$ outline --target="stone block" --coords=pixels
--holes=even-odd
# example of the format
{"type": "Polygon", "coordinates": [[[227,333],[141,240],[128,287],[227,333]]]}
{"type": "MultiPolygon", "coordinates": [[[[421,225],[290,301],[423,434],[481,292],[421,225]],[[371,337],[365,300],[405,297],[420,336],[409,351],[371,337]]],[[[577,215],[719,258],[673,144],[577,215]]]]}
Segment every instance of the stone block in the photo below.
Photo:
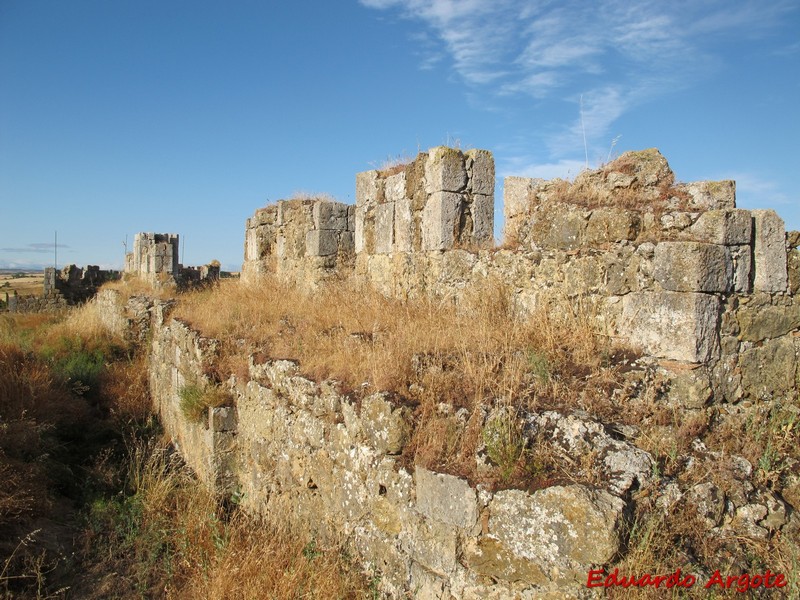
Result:
{"type": "Polygon", "coordinates": [[[445,192],[435,192],[430,195],[424,207],[422,219],[422,239],[423,251],[452,249],[456,237],[456,231],[459,225],[461,206],[461,196],[455,193],[445,192]]]}
{"type": "Polygon", "coordinates": [[[473,222],[473,231],[472,238],[474,243],[480,246],[492,246],[494,238],[494,195],[475,195],[472,200],[471,211],[473,222]]]}
{"type": "Polygon", "coordinates": [[[408,409],[401,407],[394,407],[384,394],[378,393],[367,397],[363,402],[360,416],[364,433],[371,444],[376,451],[393,455],[400,454],[409,437],[411,428],[408,409]]]}
{"type": "Polygon", "coordinates": [[[732,262],[733,274],[732,287],[730,291],[737,293],[750,293],[752,288],[752,247],[748,245],[746,246],[730,246],[726,248],[732,262]]]}
{"type": "Polygon", "coordinates": [[[347,205],[347,230],[351,232],[355,232],[355,225],[356,205],[347,205]]]}
{"type": "Polygon", "coordinates": [[[413,226],[411,204],[411,199],[404,197],[395,202],[394,221],[394,248],[395,252],[411,252],[413,249],[413,226]]]}
{"type": "Polygon", "coordinates": [[[361,172],[356,174],[356,206],[365,206],[376,202],[379,188],[379,176],[376,170],[361,172]]]}
{"type": "Polygon", "coordinates": [[[587,216],[582,210],[565,210],[564,212],[544,211],[538,211],[533,221],[529,238],[537,247],[545,249],[556,249],[569,250],[578,248],[583,245],[584,235],[587,225],[587,216]]]}
{"type": "Polygon", "coordinates": [[[589,218],[585,234],[585,245],[591,245],[609,243],[628,240],[634,240],[638,235],[640,227],[640,219],[637,213],[628,210],[610,207],[594,210],[589,218]]]}
{"type": "Polygon", "coordinates": [[[545,180],[511,176],[504,178],[503,187],[504,217],[507,223],[511,219],[527,213],[531,204],[531,195],[536,184],[542,184],[545,180]]]}
{"type": "Polygon", "coordinates": [[[757,292],[786,292],[788,288],[786,238],[784,222],[773,210],[753,210],[754,242],[754,272],[753,289],[757,292]]]}
{"type": "Polygon", "coordinates": [[[434,521],[467,529],[471,528],[476,522],[478,517],[477,498],[475,490],[471,488],[466,480],[450,475],[432,472],[417,465],[415,473],[417,510],[426,517],[434,521]]]}
{"type": "Polygon", "coordinates": [[[473,194],[494,195],[495,177],[495,171],[492,153],[486,150],[471,149],[465,153],[467,170],[471,176],[470,183],[471,190],[473,194]]]}
{"type": "Polygon", "coordinates": [[[412,530],[413,535],[405,538],[404,543],[412,559],[430,571],[442,577],[446,577],[456,565],[457,557],[457,536],[454,528],[436,521],[430,521],[421,523],[412,530]]]}
{"type": "Polygon", "coordinates": [[[335,255],[338,250],[338,239],[337,232],[333,230],[312,230],[306,233],[305,240],[305,252],[307,256],[326,256],[335,255]]]}
{"type": "Polygon", "coordinates": [[[442,146],[431,149],[425,162],[425,189],[428,194],[439,192],[459,192],[465,189],[467,182],[467,173],[463,154],[458,150],[442,146]]]}
{"type": "Polygon", "coordinates": [[[729,254],[723,246],[694,242],[661,242],[655,247],[654,258],[654,277],[665,290],[695,292],[727,292],[733,287],[733,264],[729,254]]]}
{"type": "Polygon", "coordinates": [[[384,185],[384,191],[386,202],[396,202],[406,197],[406,175],[405,171],[402,171],[386,178],[384,185]]]}
{"type": "MultiPolygon", "coordinates": [[[[580,485],[549,487],[531,494],[520,490],[504,490],[496,493],[489,506],[490,514],[488,524],[489,534],[504,546],[516,557],[530,561],[550,575],[557,568],[563,576],[571,577],[562,570],[579,565],[606,564],[619,552],[625,501],[603,490],[592,490],[580,485]]],[[[581,573],[572,573],[574,578],[581,573]]]]}
{"type": "Polygon", "coordinates": [[[313,224],[315,229],[330,230],[343,230],[347,229],[348,221],[348,206],[342,203],[325,201],[318,201],[314,203],[312,211],[313,224]]]}
{"type": "Polygon", "coordinates": [[[699,293],[665,292],[637,292],[624,295],[622,302],[623,306],[618,325],[618,333],[640,348],[654,357],[690,362],[705,362],[719,355],[718,325],[719,321],[720,303],[716,296],[699,293]]]}
{"type": "Polygon", "coordinates": [[[344,231],[339,233],[339,249],[344,252],[354,252],[354,235],[352,231],[344,231]]]}
{"type": "Polygon", "coordinates": [[[764,342],[762,346],[749,349],[741,354],[739,361],[742,377],[742,386],[745,393],[752,398],[762,399],[785,398],[787,394],[796,394],[797,378],[797,363],[794,340],[788,336],[764,342]]]}
{"type": "Polygon", "coordinates": [[[690,195],[690,205],[695,209],[705,210],[733,209],[736,205],[735,200],[736,196],[735,181],[729,180],[724,180],[720,181],[702,181],[685,184],[681,187],[690,195]]]}
{"type": "Polygon", "coordinates": [[[750,211],[742,209],[728,209],[724,210],[710,210],[701,214],[692,226],[688,228],[687,233],[690,238],[696,241],[724,245],[750,245],[752,240],[752,218],[750,211]]]}
{"type": "Polygon", "coordinates": [[[374,224],[375,230],[375,253],[382,254],[388,254],[394,251],[394,214],[395,202],[388,202],[375,206],[375,220],[374,224]]]}
{"type": "Polygon", "coordinates": [[[740,306],[736,313],[740,331],[740,338],[745,341],[759,342],[764,340],[783,336],[800,326],[800,304],[795,300],[788,306],[778,306],[755,304],[750,303],[740,306]]]}
{"type": "Polygon", "coordinates": [[[367,225],[366,220],[366,207],[359,205],[357,205],[354,210],[354,245],[356,254],[364,251],[366,238],[365,234],[367,225]]]}
{"type": "Polygon", "coordinates": [[[705,368],[684,370],[676,370],[669,374],[669,384],[668,397],[671,402],[686,409],[698,409],[703,408],[713,395],[710,378],[705,368]]]}
{"type": "Polygon", "coordinates": [[[221,432],[224,431],[236,431],[237,425],[236,410],[232,407],[212,407],[209,411],[209,428],[213,431],[221,432]]]}

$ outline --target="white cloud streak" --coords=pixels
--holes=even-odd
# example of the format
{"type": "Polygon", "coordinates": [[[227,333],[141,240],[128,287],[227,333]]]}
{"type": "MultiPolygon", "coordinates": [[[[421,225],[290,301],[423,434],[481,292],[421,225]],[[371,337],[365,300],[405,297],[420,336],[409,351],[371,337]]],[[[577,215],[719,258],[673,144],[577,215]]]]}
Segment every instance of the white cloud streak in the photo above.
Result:
{"type": "MultiPolygon", "coordinates": [[[[442,53],[451,60],[452,67],[468,86],[499,97],[520,95],[538,99],[574,102],[576,116],[580,94],[584,99],[584,122],[589,140],[605,139],[613,123],[628,110],[649,99],[684,88],[707,73],[717,63],[707,45],[709,37],[766,35],[772,26],[797,6],[790,0],[767,3],[745,0],[666,1],[660,0],[608,0],[600,4],[573,0],[555,2],[551,0],[360,0],[363,5],[374,9],[398,11],[403,17],[423,22],[440,45],[429,49],[432,58],[422,61],[423,68],[442,67],[442,53]]],[[[555,154],[575,148],[575,135],[581,133],[579,119],[553,134],[547,144],[555,154]]]]}

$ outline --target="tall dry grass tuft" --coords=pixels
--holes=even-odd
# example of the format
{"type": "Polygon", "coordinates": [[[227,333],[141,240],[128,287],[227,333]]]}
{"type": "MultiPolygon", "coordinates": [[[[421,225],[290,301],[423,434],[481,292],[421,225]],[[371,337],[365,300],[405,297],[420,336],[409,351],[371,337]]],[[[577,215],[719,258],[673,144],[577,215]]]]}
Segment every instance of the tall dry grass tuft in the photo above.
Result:
{"type": "MultiPolygon", "coordinates": [[[[128,589],[128,596],[224,599],[231,598],[367,598],[367,582],[350,564],[341,547],[321,548],[309,537],[298,535],[297,529],[262,522],[241,512],[236,507],[226,509],[188,470],[168,447],[152,441],[137,441],[130,446],[124,495],[96,500],[89,514],[90,526],[83,543],[96,573],[117,572],[114,591],[128,589]]],[[[102,597],[104,591],[88,578],[78,587],[91,597],[102,597]]]]}

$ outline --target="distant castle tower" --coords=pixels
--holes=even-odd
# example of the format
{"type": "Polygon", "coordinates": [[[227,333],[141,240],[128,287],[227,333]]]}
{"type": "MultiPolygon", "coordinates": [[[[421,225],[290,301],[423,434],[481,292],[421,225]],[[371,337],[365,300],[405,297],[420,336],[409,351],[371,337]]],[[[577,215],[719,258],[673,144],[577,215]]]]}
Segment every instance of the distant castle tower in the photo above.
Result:
{"type": "Polygon", "coordinates": [[[134,274],[149,279],[154,279],[161,273],[175,278],[179,273],[179,234],[161,234],[149,233],[137,233],[134,239],[133,252],[126,254],[125,267],[125,272],[134,274]]]}

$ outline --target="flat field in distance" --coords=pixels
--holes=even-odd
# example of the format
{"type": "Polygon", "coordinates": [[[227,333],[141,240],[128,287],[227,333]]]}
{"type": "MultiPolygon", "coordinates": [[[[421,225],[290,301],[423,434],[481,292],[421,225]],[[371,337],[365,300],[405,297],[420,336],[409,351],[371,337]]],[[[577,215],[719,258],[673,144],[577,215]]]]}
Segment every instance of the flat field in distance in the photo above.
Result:
{"type": "Polygon", "coordinates": [[[8,269],[0,269],[0,297],[5,292],[12,296],[15,290],[19,296],[41,295],[42,290],[44,274],[42,270],[31,271],[8,269]]]}

